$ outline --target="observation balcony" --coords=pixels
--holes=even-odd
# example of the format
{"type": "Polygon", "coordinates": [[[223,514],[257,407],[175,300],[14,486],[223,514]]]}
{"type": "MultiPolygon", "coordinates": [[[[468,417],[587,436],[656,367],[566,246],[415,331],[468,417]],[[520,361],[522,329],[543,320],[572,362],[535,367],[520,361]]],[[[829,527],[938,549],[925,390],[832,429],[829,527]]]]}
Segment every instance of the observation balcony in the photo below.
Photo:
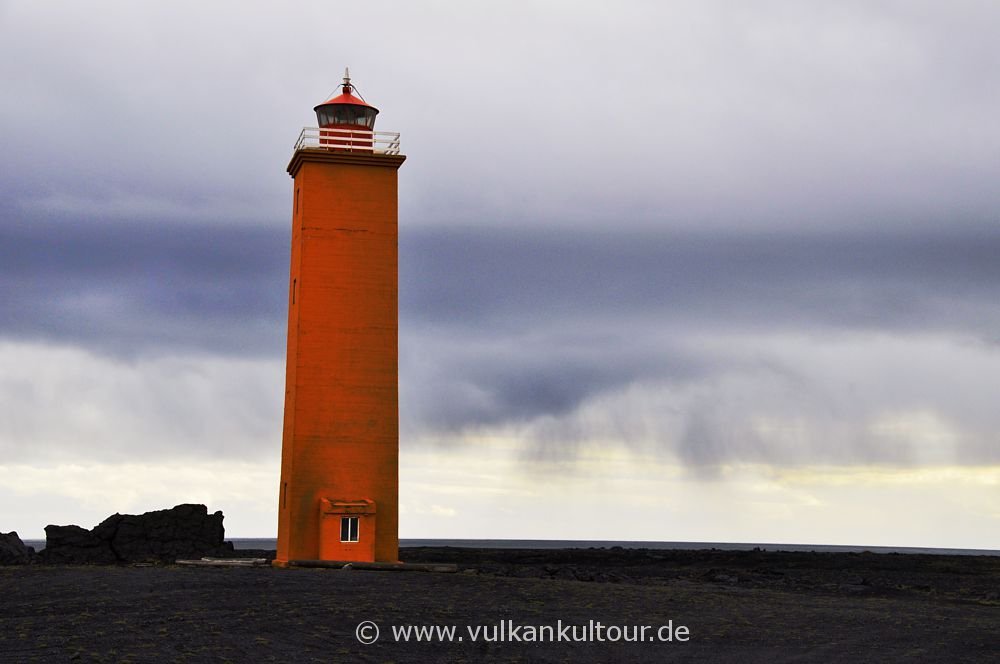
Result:
{"type": "Polygon", "coordinates": [[[400,134],[396,132],[384,132],[360,129],[304,127],[301,132],[294,146],[295,151],[303,149],[323,149],[384,155],[398,155],[400,151],[400,134]]]}

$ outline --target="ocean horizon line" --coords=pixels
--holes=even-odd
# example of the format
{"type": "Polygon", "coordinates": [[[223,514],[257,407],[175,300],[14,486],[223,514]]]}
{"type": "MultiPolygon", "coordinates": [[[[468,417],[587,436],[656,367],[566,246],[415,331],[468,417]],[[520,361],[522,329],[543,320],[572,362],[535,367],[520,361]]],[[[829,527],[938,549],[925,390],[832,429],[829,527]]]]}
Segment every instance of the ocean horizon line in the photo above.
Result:
{"type": "MultiPolygon", "coordinates": [[[[974,555],[1000,556],[1000,549],[951,547],[823,544],[765,542],[733,542],[613,540],[535,539],[424,538],[400,538],[400,547],[449,547],[458,548],[539,549],[607,548],[677,550],[707,550],[750,551],[755,550],[830,553],[858,553],[948,555],[974,555]]],[[[225,540],[231,542],[236,549],[257,549],[270,550],[276,548],[276,537],[230,537],[225,540]]],[[[25,544],[33,547],[38,551],[45,548],[45,539],[23,539],[25,544]]]]}

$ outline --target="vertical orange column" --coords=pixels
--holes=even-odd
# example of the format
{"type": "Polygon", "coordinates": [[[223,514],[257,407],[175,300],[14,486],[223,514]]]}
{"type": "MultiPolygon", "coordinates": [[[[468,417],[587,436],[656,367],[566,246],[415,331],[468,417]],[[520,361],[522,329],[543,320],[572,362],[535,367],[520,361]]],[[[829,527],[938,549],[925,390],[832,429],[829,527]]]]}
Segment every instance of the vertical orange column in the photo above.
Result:
{"type": "Polygon", "coordinates": [[[398,555],[398,395],[397,172],[404,156],[303,148],[296,151],[287,169],[294,182],[285,405],[279,502],[277,565],[300,559],[397,561],[398,555]]]}

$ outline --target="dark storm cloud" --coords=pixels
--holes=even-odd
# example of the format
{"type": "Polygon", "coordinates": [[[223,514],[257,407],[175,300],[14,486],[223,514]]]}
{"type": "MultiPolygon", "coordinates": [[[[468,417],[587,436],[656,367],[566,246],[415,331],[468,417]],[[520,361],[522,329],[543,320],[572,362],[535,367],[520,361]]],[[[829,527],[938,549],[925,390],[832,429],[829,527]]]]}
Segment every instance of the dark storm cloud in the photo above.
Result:
{"type": "Polygon", "coordinates": [[[998,329],[998,308],[992,304],[1000,279],[1000,232],[983,229],[957,234],[922,232],[910,234],[876,232],[838,235],[657,233],[637,231],[605,232],[460,230],[415,232],[403,238],[402,313],[410,319],[513,331],[550,321],[567,325],[580,320],[633,321],[646,316],[668,326],[717,325],[752,328],[789,328],[832,327],[963,332],[993,339],[998,329]]]}
{"type": "Polygon", "coordinates": [[[44,340],[78,345],[103,354],[130,355],[180,350],[235,355],[274,355],[284,342],[279,320],[285,307],[288,245],[288,233],[264,228],[182,225],[166,223],[108,223],[86,218],[53,220],[20,217],[0,227],[0,313],[3,336],[31,340],[44,340]]]}
{"type": "MultiPolygon", "coordinates": [[[[651,349],[666,343],[669,334],[691,329],[765,330],[858,329],[958,333],[994,342],[1000,339],[1000,312],[995,295],[1000,285],[1000,234],[994,232],[824,235],[700,235],[688,233],[511,231],[404,228],[401,237],[401,332],[434,325],[465,341],[452,351],[467,360],[496,351],[477,342],[516,339],[530,347],[533,334],[554,344],[546,361],[528,372],[567,382],[562,390],[536,384],[514,400],[558,405],[588,384],[601,385],[648,371],[651,349]]],[[[288,235],[282,223],[269,228],[214,225],[100,223],[88,218],[61,222],[23,218],[0,229],[0,281],[4,336],[61,340],[114,353],[184,348],[231,354],[280,354],[286,303],[288,235]]],[[[513,352],[494,373],[471,366],[463,380],[504,385],[524,360],[513,352]]]]}
{"type": "MultiPolygon", "coordinates": [[[[641,231],[564,233],[548,231],[404,228],[401,235],[401,333],[434,325],[464,340],[453,352],[465,359],[494,352],[476,343],[512,339],[531,346],[533,334],[554,344],[548,360],[528,372],[560,377],[568,387],[553,391],[539,383],[518,400],[558,404],[586,384],[601,385],[648,370],[649,353],[672,333],[693,329],[804,331],[829,328],[958,333],[994,342],[1000,338],[1000,309],[995,300],[1000,281],[1000,234],[993,232],[823,235],[654,233],[641,231]]],[[[282,223],[267,228],[219,225],[101,223],[91,219],[52,220],[21,218],[0,228],[0,271],[4,336],[60,340],[113,352],[139,352],[172,347],[238,354],[280,354],[286,303],[288,234],[282,223]]],[[[481,372],[472,365],[464,380],[504,383],[524,360],[513,352],[495,372],[481,372]]]]}

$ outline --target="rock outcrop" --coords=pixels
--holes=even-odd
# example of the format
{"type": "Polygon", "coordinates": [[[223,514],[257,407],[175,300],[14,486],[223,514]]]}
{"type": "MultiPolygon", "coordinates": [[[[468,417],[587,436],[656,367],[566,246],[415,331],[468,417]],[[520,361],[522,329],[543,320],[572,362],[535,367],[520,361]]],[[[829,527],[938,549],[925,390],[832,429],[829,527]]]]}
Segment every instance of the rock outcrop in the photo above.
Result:
{"type": "Polygon", "coordinates": [[[45,527],[46,539],[46,547],[39,554],[41,561],[51,563],[84,564],[112,564],[119,561],[110,548],[110,542],[99,538],[90,531],[76,525],[58,526],[49,524],[45,527]]]}
{"type": "Polygon", "coordinates": [[[36,554],[33,548],[25,545],[19,537],[17,533],[13,531],[9,533],[0,533],[0,565],[13,565],[30,564],[34,559],[36,554]]]}
{"type": "Polygon", "coordinates": [[[46,527],[46,547],[39,555],[42,562],[64,564],[109,564],[125,562],[172,562],[179,558],[199,558],[205,556],[232,556],[233,546],[224,541],[223,515],[221,511],[209,514],[205,505],[183,504],[170,509],[149,512],[139,515],[113,514],[91,530],[75,526],[60,526],[50,525],[46,527]]]}

